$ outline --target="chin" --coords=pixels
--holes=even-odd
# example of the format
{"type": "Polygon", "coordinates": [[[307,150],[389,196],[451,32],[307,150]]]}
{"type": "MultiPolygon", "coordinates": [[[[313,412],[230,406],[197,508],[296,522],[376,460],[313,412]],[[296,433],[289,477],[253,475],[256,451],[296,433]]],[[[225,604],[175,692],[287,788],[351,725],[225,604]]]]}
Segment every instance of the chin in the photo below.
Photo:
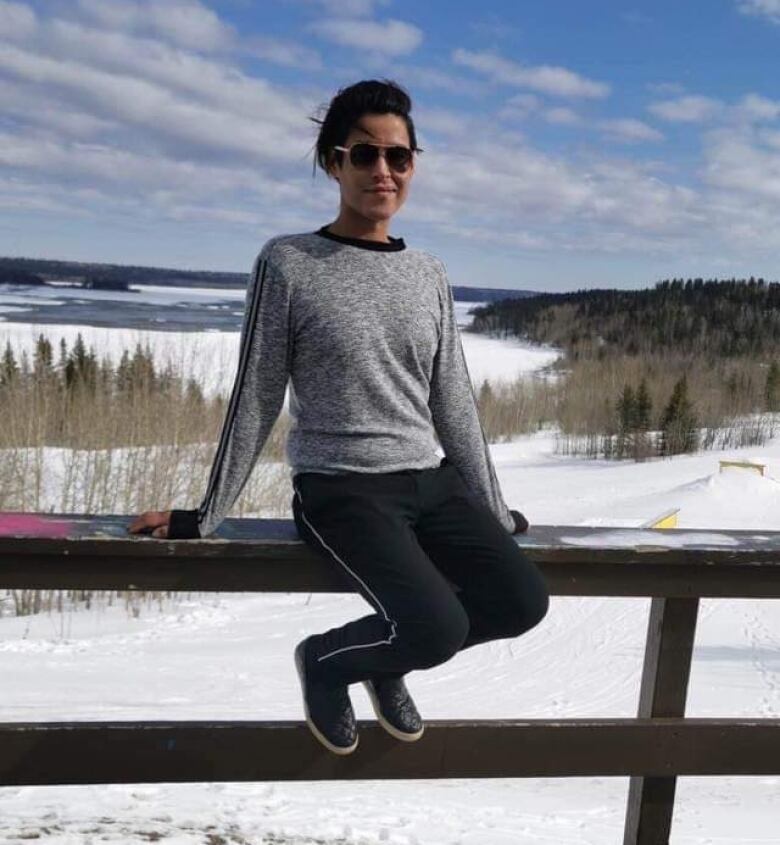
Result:
{"type": "Polygon", "coordinates": [[[375,221],[388,220],[396,214],[400,208],[400,204],[395,203],[379,206],[373,205],[361,211],[362,215],[368,219],[375,221]]]}

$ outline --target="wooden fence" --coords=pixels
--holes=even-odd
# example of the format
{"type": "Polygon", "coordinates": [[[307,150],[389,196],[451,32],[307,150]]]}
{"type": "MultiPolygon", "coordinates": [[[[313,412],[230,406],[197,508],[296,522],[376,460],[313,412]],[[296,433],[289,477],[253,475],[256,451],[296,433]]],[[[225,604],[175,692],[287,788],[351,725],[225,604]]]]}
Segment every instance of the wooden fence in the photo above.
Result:
{"type": "MultiPolygon", "coordinates": [[[[428,720],[423,738],[415,744],[397,743],[373,722],[360,722],[361,744],[358,753],[341,758],[320,747],[303,721],[111,722],[0,723],[0,785],[221,781],[612,776],[631,777],[623,845],[660,845],[669,841],[677,775],[780,775],[780,719],[684,718],[684,711],[700,597],[780,598],[780,532],[651,530],[594,528],[538,527],[516,540],[538,564],[553,595],[652,597],[637,719],[428,720]]],[[[64,589],[177,591],[344,592],[340,576],[299,541],[292,522],[284,520],[226,520],[213,540],[167,541],[127,536],[128,517],[85,517],[0,514],[0,589],[64,589]]]]}

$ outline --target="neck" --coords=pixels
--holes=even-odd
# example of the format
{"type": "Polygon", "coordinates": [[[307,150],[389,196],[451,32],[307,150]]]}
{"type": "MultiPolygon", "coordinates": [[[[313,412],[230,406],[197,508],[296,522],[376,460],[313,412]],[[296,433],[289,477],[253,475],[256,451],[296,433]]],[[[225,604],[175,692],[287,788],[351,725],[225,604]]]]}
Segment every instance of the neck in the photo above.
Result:
{"type": "Polygon", "coordinates": [[[338,236],[361,239],[386,243],[390,243],[388,235],[389,220],[374,221],[351,213],[349,209],[342,209],[335,221],[327,226],[328,231],[338,236]]]}

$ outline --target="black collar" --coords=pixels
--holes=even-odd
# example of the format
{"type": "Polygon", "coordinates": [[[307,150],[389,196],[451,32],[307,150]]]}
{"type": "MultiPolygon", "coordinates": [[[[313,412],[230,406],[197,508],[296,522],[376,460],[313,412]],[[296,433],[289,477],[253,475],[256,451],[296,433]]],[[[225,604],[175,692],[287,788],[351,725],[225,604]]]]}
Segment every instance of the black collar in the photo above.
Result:
{"type": "Polygon", "coordinates": [[[406,246],[403,238],[396,238],[389,236],[389,242],[381,242],[365,239],[345,237],[334,234],[327,230],[326,224],[314,233],[324,237],[345,244],[365,249],[386,252],[405,250],[406,246]]]}

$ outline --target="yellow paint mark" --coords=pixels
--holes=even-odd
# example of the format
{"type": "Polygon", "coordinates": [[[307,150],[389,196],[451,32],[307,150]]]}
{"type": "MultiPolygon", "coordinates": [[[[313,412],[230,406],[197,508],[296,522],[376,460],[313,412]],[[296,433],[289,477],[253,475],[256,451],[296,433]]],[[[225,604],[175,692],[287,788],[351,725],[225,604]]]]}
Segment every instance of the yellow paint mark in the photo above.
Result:
{"type": "Polygon", "coordinates": [[[678,521],[679,507],[665,512],[647,521],[641,528],[658,529],[669,529],[678,527],[678,521]]]}

